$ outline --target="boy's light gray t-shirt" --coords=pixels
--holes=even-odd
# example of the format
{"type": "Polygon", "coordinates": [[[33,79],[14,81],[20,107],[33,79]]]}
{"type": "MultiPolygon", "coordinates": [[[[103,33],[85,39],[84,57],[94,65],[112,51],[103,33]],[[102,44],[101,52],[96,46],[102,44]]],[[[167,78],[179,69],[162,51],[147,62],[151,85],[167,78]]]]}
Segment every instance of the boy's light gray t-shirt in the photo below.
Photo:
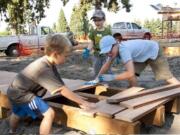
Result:
{"type": "Polygon", "coordinates": [[[119,44],[119,52],[123,63],[127,63],[130,59],[131,60],[134,62],[144,62],[149,59],[155,60],[157,58],[159,50],[159,46],[157,42],[149,40],[144,40],[138,39],[136,40],[132,40],[124,41],[119,44]]]}
{"type": "Polygon", "coordinates": [[[45,55],[30,64],[15,77],[15,78],[8,89],[7,93],[9,98],[10,98],[11,102],[18,104],[22,103],[26,103],[32,100],[35,96],[39,96],[41,97],[45,94],[47,90],[52,94],[53,94],[58,91],[56,91],[56,90],[64,85],[64,83],[59,74],[55,66],[55,65],[50,64],[45,55]]]}

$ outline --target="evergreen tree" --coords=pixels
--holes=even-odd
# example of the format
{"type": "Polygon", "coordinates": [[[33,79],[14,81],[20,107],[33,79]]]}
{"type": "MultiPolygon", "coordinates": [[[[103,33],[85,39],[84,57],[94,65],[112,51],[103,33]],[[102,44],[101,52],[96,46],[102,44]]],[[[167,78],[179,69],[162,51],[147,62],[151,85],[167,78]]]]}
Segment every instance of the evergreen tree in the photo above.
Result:
{"type": "Polygon", "coordinates": [[[90,10],[91,6],[91,4],[87,3],[85,2],[87,1],[81,0],[80,1],[80,2],[78,6],[74,6],[71,16],[70,25],[71,30],[75,33],[73,34],[77,34],[75,35],[79,37],[83,36],[83,38],[86,38],[89,31],[89,21],[87,15],[87,11],[90,10]]]}
{"type": "Polygon", "coordinates": [[[78,11],[80,11],[78,7],[76,6],[74,6],[71,16],[70,21],[70,26],[71,30],[76,36],[80,37],[81,34],[82,36],[82,16],[80,16],[80,12],[78,11]]]}
{"type": "Polygon", "coordinates": [[[66,28],[68,25],[67,26],[67,21],[65,17],[65,15],[63,9],[61,9],[59,15],[59,17],[57,25],[57,31],[60,32],[66,32],[66,28]]]}

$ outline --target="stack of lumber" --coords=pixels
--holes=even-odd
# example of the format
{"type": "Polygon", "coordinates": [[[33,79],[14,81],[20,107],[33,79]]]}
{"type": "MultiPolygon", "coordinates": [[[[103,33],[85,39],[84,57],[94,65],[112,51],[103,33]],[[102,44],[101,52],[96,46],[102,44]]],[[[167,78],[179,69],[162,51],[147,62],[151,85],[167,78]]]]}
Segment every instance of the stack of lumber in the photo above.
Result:
{"type": "Polygon", "coordinates": [[[144,89],[140,87],[133,87],[129,89],[127,89],[112,96],[100,101],[95,104],[97,104],[97,108],[92,110],[88,110],[88,111],[84,113],[90,114],[89,113],[94,116],[95,116],[99,115],[117,119],[122,120],[129,122],[134,122],[142,118],[146,115],[157,109],[159,106],[163,105],[179,96],[180,94],[180,84],[175,84],[177,85],[169,85],[158,87],[151,89],[144,89]]]}

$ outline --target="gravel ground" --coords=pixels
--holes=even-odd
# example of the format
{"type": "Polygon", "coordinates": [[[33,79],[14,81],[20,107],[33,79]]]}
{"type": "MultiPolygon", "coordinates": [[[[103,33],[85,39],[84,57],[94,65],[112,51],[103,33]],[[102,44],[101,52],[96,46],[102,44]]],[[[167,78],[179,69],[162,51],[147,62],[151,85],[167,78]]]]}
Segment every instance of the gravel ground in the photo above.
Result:
{"type": "MultiPolygon", "coordinates": [[[[88,81],[93,79],[93,74],[92,63],[90,58],[87,60],[83,60],[81,56],[81,52],[74,52],[67,60],[67,61],[64,65],[58,66],[58,69],[60,73],[63,78],[87,80],[88,81]]],[[[6,57],[1,54],[0,59],[0,70],[3,70],[13,72],[19,72],[26,66],[31,62],[39,57],[39,56],[35,55],[26,57],[12,58],[6,57]]],[[[180,116],[175,114],[167,114],[166,121],[165,125],[164,126],[160,128],[160,127],[144,125],[141,126],[141,133],[146,134],[155,134],[180,133],[180,129],[178,128],[174,128],[174,132],[170,132],[170,129],[173,129],[172,122],[177,127],[180,123],[178,119],[180,119],[180,116]]],[[[162,85],[166,82],[160,81],[154,81],[154,77],[150,67],[147,67],[140,77],[138,78],[140,86],[147,88],[150,88],[162,85]]],[[[26,121],[21,123],[21,127],[24,131],[22,132],[25,134],[36,134],[38,133],[39,121],[37,120],[38,121],[30,122],[30,123],[26,121]]],[[[178,57],[168,57],[168,61],[170,65],[170,68],[173,74],[179,79],[180,79],[180,56],[176,56],[178,57]]],[[[54,124],[53,126],[52,133],[57,134],[68,134],[73,135],[75,134],[80,135],[84,134],[84,133],[65,127],[64,127],[54,124]]],[[[0,120],[0,133],[6,135],[9,127],[6,119],[2,120],[0,120]]],[[[112,71],[115,73],[119,73],[123,71],[122,65],[114,63],[112,67],[112,71]]],[[[128,86],[126,81],[121,81],[123,82],[115,82],[108,84],[111,85],[120,87],[124,87],[128,86]]]]}

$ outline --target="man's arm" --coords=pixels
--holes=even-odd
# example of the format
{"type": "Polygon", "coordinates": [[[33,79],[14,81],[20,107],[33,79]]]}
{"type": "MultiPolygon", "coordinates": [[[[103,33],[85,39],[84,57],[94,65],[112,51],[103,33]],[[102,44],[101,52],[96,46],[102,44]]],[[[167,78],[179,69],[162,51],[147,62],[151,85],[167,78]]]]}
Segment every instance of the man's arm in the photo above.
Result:
{"type": "Polygon", "coordinates": [[[134,65],[132,60],[128,61],[125,65],[126,71],[122,73],[117,75],[111,74],[101,74],[104,73],[106,71],[107,71],[109,65],[110,67],[110,63],[106,63],[102,69],[101,68],[100,72],[98,76],[98,79],[101,81],[106,81],[121,80],[128,80],[130,84],[130,86],[137,86],[137,83],[136,78],[134,74],[134,65]]]}
{"type": "Polygon", "coordinates": [[[130,86],[137,86],[137,81],[136,80],[135,73],[134,64],[132,60],[128,61],[125,65],[124,64],[126,71],[116,76],[115,80],[128,80],[130,84],[130,86]]]}
{"type": "Polygon", "coordinates": [[[107,72],[111,66],[112,62],[113,64],[113,59],[109,58],[108,59],[103,65],[100,70],[98,74],[98,76],[107,72]]]}

